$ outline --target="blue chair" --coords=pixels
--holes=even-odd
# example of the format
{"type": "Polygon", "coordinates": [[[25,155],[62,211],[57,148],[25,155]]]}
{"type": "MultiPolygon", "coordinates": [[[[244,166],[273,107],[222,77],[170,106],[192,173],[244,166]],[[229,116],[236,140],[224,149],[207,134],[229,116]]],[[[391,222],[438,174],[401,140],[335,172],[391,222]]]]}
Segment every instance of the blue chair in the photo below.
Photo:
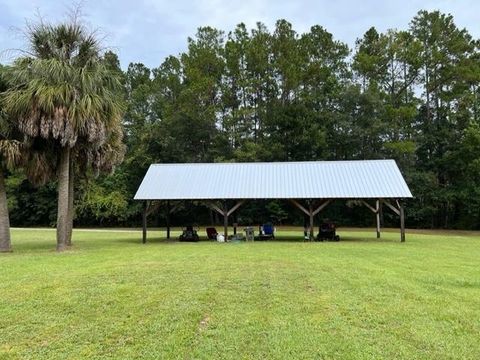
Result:
{"type": "Polygon", "coordinates": [[[259,229],[259,234],[256,238],[256,240],[265,240],[274,239],[275,237],[274,233],[275,229],[273,225],[274,224],[268,223],[261,225],[259,229]]]}

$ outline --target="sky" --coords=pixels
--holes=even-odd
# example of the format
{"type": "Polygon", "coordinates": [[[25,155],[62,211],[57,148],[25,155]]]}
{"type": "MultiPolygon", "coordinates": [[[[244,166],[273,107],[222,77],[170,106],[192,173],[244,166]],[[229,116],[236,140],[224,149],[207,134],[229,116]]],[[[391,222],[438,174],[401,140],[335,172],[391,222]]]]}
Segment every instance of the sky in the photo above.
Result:
{"type": "MultiPolygon", "coordinates": [[[[365,0],[361,1],[345,0],[248,0],[237,1],[205,0],[192,1],[177,0],[83,0],[81,4],[84,21],[93,29],[98,29],[103,39],[103,44],[119,55],[122,68],[127,69],[129,62],[140,62],[152,68],[160,65],[168,55],[177,55],[186,49],[188,36],[193,37],[198,27],[208,25],[227,32],[233,30],[238,23],[243,22],[251,29],[259,20],[272,29],[277,19],[285,19],[292,23],[294,29],[299,33],[307,32],[312,25],[321,25],[334,35],[336,39],[345,42],[353,49],[356,38],[361,37],[372,25],[382,32],[388,29],[407,29],[410,21],[420,9],[439,10],[453,15],[457,26],[465,28],[476,38],[480,38],[480,0],[400,0],[391,1],[365,0]]],[[[74,2],[55,0],[0,0],[0,63],[9,63],[17,52],[9,50],[25,48],[25,40],[20,33],[25,26],[26,21],[33,20],[40,14],[43,19],[53,22],[62,21],[74,2]]]]}

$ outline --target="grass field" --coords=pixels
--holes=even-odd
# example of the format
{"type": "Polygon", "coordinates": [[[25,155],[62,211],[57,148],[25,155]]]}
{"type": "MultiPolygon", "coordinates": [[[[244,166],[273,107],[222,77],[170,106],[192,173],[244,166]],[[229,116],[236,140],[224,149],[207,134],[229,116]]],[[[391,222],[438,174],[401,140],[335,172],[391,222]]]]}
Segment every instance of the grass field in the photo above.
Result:
{"type": "MultiPolygon", "coordinates": [[[[381,240],[374,239],[374,231],[339,231],[343,241],[337,243],[304,243],[300,241],[287,241],[219,244],[206,241],[192,244],[160,241],[161,232],[149,232],[151,241],[144,246],[139,243],[140,231],[74,231],[74,249],[61,255],[54,252],[55,233],[51,230],[17,230],[12,233],[15,253],[0,255],[0,359],[42,358],[185,359],[333,359],[399,359],[480,359],[480,235],[466,232],[407,233],[407,243],[400,244],[398,232],[384,233],[381,240]]],[[[302,239],[299,233],[280,232],[285,240],[302,239]]]]}

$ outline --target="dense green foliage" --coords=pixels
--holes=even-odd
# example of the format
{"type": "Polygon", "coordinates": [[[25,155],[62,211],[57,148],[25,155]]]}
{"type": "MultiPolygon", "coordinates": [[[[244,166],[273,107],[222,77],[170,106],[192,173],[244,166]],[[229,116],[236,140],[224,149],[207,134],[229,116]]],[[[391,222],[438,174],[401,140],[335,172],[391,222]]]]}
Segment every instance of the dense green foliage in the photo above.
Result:
{"type": "MultiPolygon", "coordinates": [[[[398,233],[384,233],[381,240],[376,239],[374,232],[341,231],[342,241],[338,243],[268,242],[218,244],[206,241],[194,244],[160,242],[158,238],[166,233],[151,232],[151,243],[140,245],[140,231],[74,231],[74,247],[69,253],[57,254],[51,252],[52,230],[12,230],[15,253],[2,256],[0,291],[0,359],[104,358],[127,359],[293,359],[478,359],[480,355],[480,281],[480,238],[478,234],[450,232],[420,234],[408,233],[407,243],[399,244],[398,233]]],[[[290,239],[301,239],[302,229],[291,232],[281,231],[278,235],[290,239]]]]}
{"type": "MultiPolygon", "coordinates": [[[[427,227],[480,228],[480,188],[476,183],[480,170],[479,86],[480,82],[479,42],[473,39],[466,30],[457,28],[451,16],[435,12],[420,11],[406,30],[378,33],[373,27],[359,38],[353,51],[320,26],[313,26],[308,33],[298,34],[286,20],[280,20],[271,32],[262,23],[250,30],[241,24],[227,34],[210,27],[201,27],[194,38],[189,38],[186,53],[166,58],[158,68],[150,69],[140,63],[130,63],[126,72],[122,72],[115,54],[109,52],[106,57],[111,68],[121,73],[128,107],[124,121],[127,156],[115,174],[82,184],[76,200],[79,206],[76,222],[84,225],[101,223],[116,225],[138,222],[140,205],[131,200],[149,164],[159,162],[262,161],[365,159],[390,158],[396,159],[416,199],[407,204],[407,222],[409,226],[427,227]]],[[[286,222],[301,222],[301,216],[284,203],[273,205],[261,203],[246,206],[243,212],[264,211],[269,207],[286,222]]],[[[364,209],[340,211],[339,204],[332,210],[343,223],[373,222],[372,216],[362,216],[364,209]]],[[[44,224],[46,216],[39,223],[37,213],[11,214],[13,224],[44,224]]],[[[10,199],[22,209],[26,207],[24,191],[33,191],[26,185],[19,189],[10,187],[10,199]]],[[[208,210],[197,211],[199,222],[210,222],[208,210]]],[[[48,203],[37,196],[39,204],[48,203]]],[[[49,192],[42,189],[40,193],[48,196],[49,192]]]]}

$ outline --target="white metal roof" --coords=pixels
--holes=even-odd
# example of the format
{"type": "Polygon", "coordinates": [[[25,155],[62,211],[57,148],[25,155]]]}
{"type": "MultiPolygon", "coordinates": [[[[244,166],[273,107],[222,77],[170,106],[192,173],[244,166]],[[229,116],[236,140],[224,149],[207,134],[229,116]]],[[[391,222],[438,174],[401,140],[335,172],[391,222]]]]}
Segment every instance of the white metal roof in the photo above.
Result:
{"type": "Polygon", "coordinates": [[[154,164],[150,166],[135,196],[135,200],[184,200],[207,199],[284,199],[337,198],[410,198],[412,195],[394,160],[359,160],[357,161],[323,161],[301,162],[211,163],[154,164]]]}

